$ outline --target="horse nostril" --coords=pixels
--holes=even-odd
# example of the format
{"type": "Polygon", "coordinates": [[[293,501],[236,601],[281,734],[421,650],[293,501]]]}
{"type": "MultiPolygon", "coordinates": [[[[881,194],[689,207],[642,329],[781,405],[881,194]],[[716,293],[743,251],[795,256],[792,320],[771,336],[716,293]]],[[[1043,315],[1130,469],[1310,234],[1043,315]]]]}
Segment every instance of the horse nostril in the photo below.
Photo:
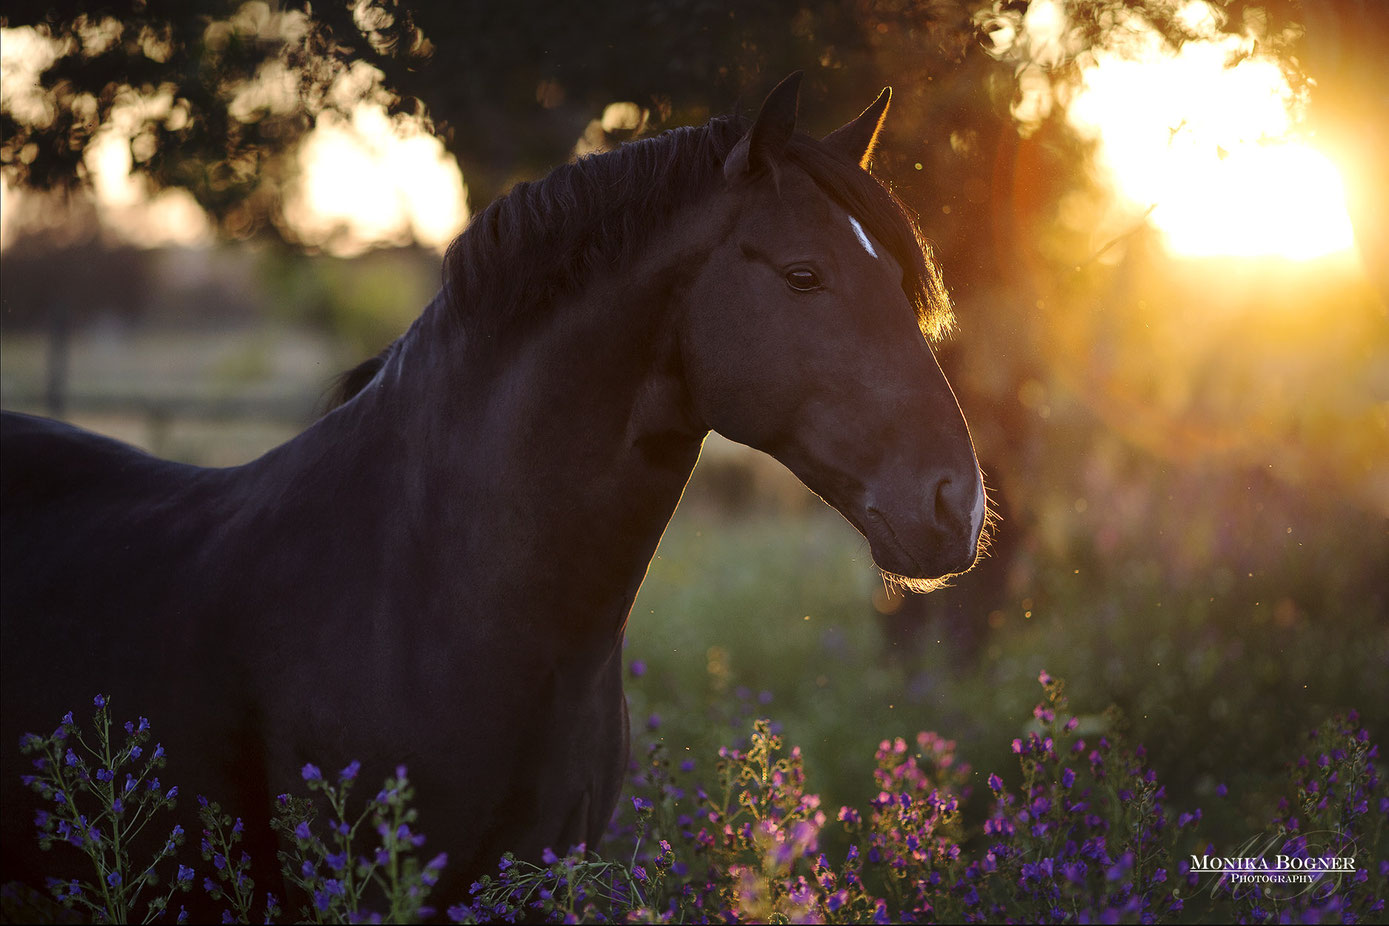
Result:
{"type": "Polygon", "coordinates": [[[936,523],[942,527],[970,527],[977,534],[983,519],[983,488],[975,481],[945,476],[937,483],[934,498],[934,515],[936,523]]]}
{"type": "Polygon", "coordinates": [[[947,489],[951,484],[950,478],[945,478],[937,485],[935,493],[934,516],[937,524],[949,524],[953,519],[951,513],[951,505],[947,495],[947,489]]]}

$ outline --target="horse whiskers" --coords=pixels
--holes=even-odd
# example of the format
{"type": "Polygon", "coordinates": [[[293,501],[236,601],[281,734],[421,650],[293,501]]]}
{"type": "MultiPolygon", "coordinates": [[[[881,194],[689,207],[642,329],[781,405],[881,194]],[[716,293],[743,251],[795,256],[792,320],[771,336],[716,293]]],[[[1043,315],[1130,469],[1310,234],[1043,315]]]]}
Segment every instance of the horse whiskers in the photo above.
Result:
{"type": "Polygon", "coordinates": [[[977,552],[974,565],[987,555],[995,539],[995,533],[998,526],[1003,520],[997,509],[993,495],[994,491],[988,484],[987,477],[981,470],[981,485],[985,498],[985,507],[983,521],[976,545],[977,552]]]}
{"type": "Polygon", "coordinates": [[[937,578],[913,578],[879,569],[885,588],[890,596],[895,591],[903,593],[909,592],[917,594],[924,594],[944,588],[949,586],[950,582],[958,573],[937,578]]]}

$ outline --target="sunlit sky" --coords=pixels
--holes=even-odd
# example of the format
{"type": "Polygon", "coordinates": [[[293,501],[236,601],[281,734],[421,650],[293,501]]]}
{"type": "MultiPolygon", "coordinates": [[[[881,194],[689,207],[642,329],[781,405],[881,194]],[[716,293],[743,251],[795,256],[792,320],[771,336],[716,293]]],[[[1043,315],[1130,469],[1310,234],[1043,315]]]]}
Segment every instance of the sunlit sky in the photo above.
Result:
{"type": "MultiPolygon", "coordinates": [[[[1079,134],[1096,142],[1095,167],[1133,214],[1149,213],[1148,221],[1161,233],[1166,250],[1177,256],[1273,256],[1301,260],[1351,250],[1353,242],[1343,186],[1333,161],[1307,136],[1299,118],[1301,104],[1276,60],[1261,51],[1250,37],[1221,31],[1219,10],[1203,0],[1191,0],[1178,8],[1178,19],[1194,38],[1175,48],[1132,12],[1110,31],[1100,47],[1079,57],[1081,84],[1067,106],[1066,119],[1079,134]]],[[[1026,37],[1043,65],[1055,63],[1064,53],[1071,26],[1058,0],[1035,0],[1022,24],[1026,37]]]]}
{"type": "MultiPolygon", "coordinates": [[[[1196,38],[1174,50],[1137,16],[1111,30],[1101,47],[1080,57],[1081,81],[1066,111],[1073,129],[1095,142],[1095,169],[1132,216],[1144,216],[1158,230],[1168,251],[1177,256],[1275,256],[1302,260],[1350,250],[1353,244],[1341,180],[1332,161],[1303,131],[1299,118],[1300,103],[1276,61],[1260,52],[1249,37],[1221,31],[1218,11],[1204,0],[1188,0],[1177,14],[1196,38]]],[[[417,243],[440,250],[463,227],[468,215],[463,177],[441,143],[408,118],[390,118],[379,103],[359,102],[348,116],[325,115],[297,152],[300,175],[286,193],[283,219],[301,241],[345,257],[379,244],[417,243]]],[[[210,224],[186,192],[169,189],[151,197],[142,178],[133,173],[130,140],[146,116],[166,116],[173,100],[159,97],[130,101],[100,133],[86,155],[103,224],[122,237],[145,245],[202,243],[211,240],[210,224]]],[[[31,29],[0,30],[6,106],[21,108],[39,71],[53,53],[31,29]]],[[[1017,38],[1031,43],[1033,61],[1046,66],[1065,57],[1072,27],[1059,0],[1033,0],[1017,38]]],[[[1039,109],[1037,74],[1024,73],[1022,109],[1039,109]]],[[[282,93],[287,75],[271,66],[256,94],[282,93]]],[[[20,197],[7,187],[2,196],[8,214],[20,197]]],[[[12,223],[5,220],[0,245],[13,238],[12,223]]]]}

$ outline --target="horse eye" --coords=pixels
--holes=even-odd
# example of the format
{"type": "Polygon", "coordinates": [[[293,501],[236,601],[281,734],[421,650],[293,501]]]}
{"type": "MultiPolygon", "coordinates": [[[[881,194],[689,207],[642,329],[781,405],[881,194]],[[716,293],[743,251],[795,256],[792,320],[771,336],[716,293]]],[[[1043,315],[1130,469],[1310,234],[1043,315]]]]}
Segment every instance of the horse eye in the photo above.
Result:
{"type": "Polygon", "coordinates": [[[805,292],[817,289],[821,286],[821,281],[815,272],[806,268],[796,268],[787,272],[785,278],[789,286],[798,291],[805,292]]]}

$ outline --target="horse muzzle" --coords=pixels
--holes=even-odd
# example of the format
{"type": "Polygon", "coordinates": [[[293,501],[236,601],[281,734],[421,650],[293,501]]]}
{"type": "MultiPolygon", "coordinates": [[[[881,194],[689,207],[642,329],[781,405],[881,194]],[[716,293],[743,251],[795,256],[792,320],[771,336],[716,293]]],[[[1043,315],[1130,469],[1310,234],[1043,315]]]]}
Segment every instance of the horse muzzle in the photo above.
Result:
{"type": "Polygon", "coordinates": [[[864,499],[861,517],[851,519],[869,541],[871,554],[878,567],[890,575],[929,582],[968,570],[978,558],[981,538],[986,517],[986,503],[982,481],[976,468],[970,478],[944,477],[928,482],[925,490],[919,493],[884,493],[869,489],[864,499]],[[893,500],[894,495],[918,496],[909,503],[893,500]]]}

